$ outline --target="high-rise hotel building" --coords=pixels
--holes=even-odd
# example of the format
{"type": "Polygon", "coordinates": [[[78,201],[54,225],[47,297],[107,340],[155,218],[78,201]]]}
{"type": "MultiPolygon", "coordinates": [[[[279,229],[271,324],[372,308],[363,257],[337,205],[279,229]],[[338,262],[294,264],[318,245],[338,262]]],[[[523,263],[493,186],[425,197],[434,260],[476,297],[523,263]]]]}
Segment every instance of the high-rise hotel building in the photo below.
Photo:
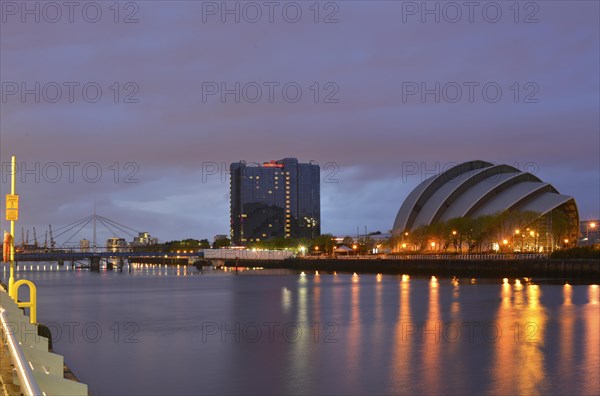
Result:
{"type": "Polygon", "coordinates": [[[261,164],[231,163],[230,168],[230,204],[231,236],[233,243],[240,245],[276,237],[297,238],[313,238],[320,235],[320,166],[315,163],[300,163],[294,158],[285,158],[278,161],[272,161],[261,164]]]}

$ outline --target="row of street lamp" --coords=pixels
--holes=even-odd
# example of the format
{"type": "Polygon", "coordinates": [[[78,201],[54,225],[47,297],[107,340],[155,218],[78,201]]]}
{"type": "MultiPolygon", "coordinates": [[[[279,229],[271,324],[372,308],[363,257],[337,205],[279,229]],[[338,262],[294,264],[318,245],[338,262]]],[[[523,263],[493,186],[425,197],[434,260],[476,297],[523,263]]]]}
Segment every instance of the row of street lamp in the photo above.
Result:
{"type": "MultiPolygon", "coordinates": [[[[515,229],[513,236],[513,246],[515,243],[515,236],[521,235],[521,239],[520,250],[523,251],[524,247],[524,239],[528,234],[530,238],[535,238],[534,241],[535,250],[539,249],[538,248],[538,243],[539,233],[531,229],[527,228],[528,233],[521,233],[520,229],[515,229]]],[[[590,229],[594,230],[598,225],[594,222],[589,222],[586,226],[586,240],[590,241],[589,240],[589,231],[590,229]]],[[[434,241],[429,244],[434,251],[437,245],[439,249],[439,244],[434,241]]],[[[502,241],[502,246],[507,247],[509,244],[509,240],[505,238],[502,241]]],[[[303,256],[306,253],[307,249],[305,246],[300,246],[300,250],[303,256]]],[[[405,242],[401,243],[402,250],[406,250],[409,245],[405,242]]],[[[451,230],[452,237],[456,237],[459,233],[455,230],[451,230]]],[[[354,244],[352,245],[352,249],[355,253],[358,249],[358,245],[354,244]]],[[[570,241],[567,237],[563,241],[566,247],[570,241]]],[[[315,252],[319,252],[319,248],[317,245],[315,248],[315,252]]],[[[409,232],[405,232],[404,235],[406,238],[409,234],[409,232]]],[[[376,246],[380,248],[380,245],[376,246]]]]}
{"type": "MultiPolygon", "coordinates": [[[[536,251],[538,248],[538,243],[539,233],[533,230],[527,229],[529,237],[535,238],[534,246],[536,251]]],[[[524,242],[523,238],[526,238],[526,233],[521,233],[520,229],[516,229],[513,235],[513,245],[515,241],[514,239],[515,235],[519,235],[522,237],[521,242],[521,252],[524,248],[524,242]]],[[[594,230],[597,225],[595,222],[591,222],[586,225],[586,240],[589,241],[589,231],[590,229],[594,230]]],[[[439,249],[439,244],[434,241],[430,242],[431,250],[435,250],[437,245],[439,249]]],[[[502,239],[502,245],[506,247],[510,244],[508,239],[502,239]]],[[[452,237],[456,237],[459,233],[455,230],[451,230],[452,237]]],[[[407,244],[402,242],[401,246],[403,251],[407,248],[407,244]]],[[[567,237],[563,241],[566,247],[570,241],[567,237]]],[[[410,234],[406,231],[403,236],[407,236],[410,234]]]]}

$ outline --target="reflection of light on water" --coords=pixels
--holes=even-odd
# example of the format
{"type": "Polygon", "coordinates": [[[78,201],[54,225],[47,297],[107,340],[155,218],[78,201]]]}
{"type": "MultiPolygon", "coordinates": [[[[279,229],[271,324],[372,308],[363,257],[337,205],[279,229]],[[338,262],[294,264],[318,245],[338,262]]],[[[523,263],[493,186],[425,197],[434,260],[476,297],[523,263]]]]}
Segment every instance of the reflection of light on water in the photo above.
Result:
{"type": "Polygon", "coordinates": [[[453,294],[453,299],[456,300],[452,302],[451,308],[451,312],[453,315],[453,319],[458,320],[457,314],[460,312],[460,305],[459,301],[456,301],[459,299],[460,293],[459,292],[460,288],[458,284],[458,280],[457,279],[454,285],[453,294]]]}
{"type": "Polygon", "coordinates": [[[382,278],[382,274],[377,274],[376,277],[377,280],[375,286],[375,322],[374,320],[375,327],[372,334],[373,334],[372,341],[373,345],[378,345],[381,347],[387,340],[387,336],[385,340],[383,333],[385,327],[384,323],[384,319],[383,308],[384,304],[382,294],[383,287],[382,278]]]}
{"type": "Polygon", "coordinates": [[[442,371],[440,365],[441,341],[441,332],[440,327],[441,317],[439,303],[439,287],[437,278],[433,275],[431,278],[429,292],[429,308],[427,318],[421,330],[421,340],[424,345],[423,354],[423,372],[428,373],[427,378],[427,391],[435,395],[441,393],[440,371],[442,371]]]}
{"type": "Polygon", "coordinates": [[[545,341],[544,336],[547,316],[544,307],[540,302],[541,289],[538,285],[528,284],[526,288],[517,279],[513,288],[508,282],[503,282],[500,293],[501,301],[493,327],[504,332],[500,333],[489,332],[492,336],[497,333],[494,344],[494,356],[492,369],[493,377],[491,382],[492,386],[487,393],[496,394],[506,394],[506,387],[515,387],[515,394],[542,394],[541,388],[546,378],[546,368],[542,349],[545,341]],[[515,362],[527,362],[516,369],[515,362]]]}
{"type": "Polygon", "coordinates": [[[544,309],[540,302],[541,291],[538,285],[528,284],[526,291],[528,303],[521,316],[522,342],[520,350],[522,355],[520,361],[529,362],[519,374],[521,378],[519,382],[522,386],[518,393],[525,394],[529,394],[536,391],[539,387],[540,383],[544,380],[544,358],[543,353],[540,348],[544,345],[544,335],[546,316],[544,309]]]}
{"type": "Polygon", "coordinates": [[[291,373],[306,373],[311,360],[309,356],[306,352],[307,348],[307,343],[313,341],[312,337],[308,335],[302,335],[302,328],[308,321],[307,286],[300,286],[298,289],[297,308],[296,323],[299,327],[297,332],[290,332],[290,337],[298,341],[290,344],[292,351],[291,356],[292,358],[291,373]]]}
{"type": "Polygon", "coordinates": [[[282,290],[282,305],[283,309],[287,312],[290,309],[291,305],[291,291],[286,287],[285,286],[282,290]]]}
{"type": "Polygon", "coordinates": [[[565,306],[569,306],[572,305],[572,287],[567,281],[563,287],[563,292],[564,304],[565,306]]]}
{"type": "Polygon", "coordinates": [[[313,290],[313,300],[312,298],[313,304],[313,316],[315,323],[320,323],[321,319],[321,288],[320,286],[316,286],[313,290]]]}
{"type": "Polygon", "coordinates": [[[308,323],[307,297],[307,290],[306,286],[304,286],[299,288],[298,293],[298,323],[308,323]]]}
{"type": "Polygon", "coordinates": [[[560,310],[559,316],[557,315],[560,333],[560,356],[558,359],[560,370],[565,375],[564,382],[567,383],[574,380],[574,378],[569,378],[569,373],[573,373],[572,368],[574,366],[573,357],[575,356],[574,345],[575,336],[574,332],[575,316],[575,312],[572,305],[572,286],[567,282],[563,287],[563,298],[564,302],[560,310]]]}
{"type": "Polygon", "coordinates": [[[408,275],[402,275],[400,286],[400,292],[399,313],[395,328],[394,339],[394,349],[390,374],[390,379],[394,385],[394,389],[404,389],[408,383],[414,380],[413,376],[414,364],[411,359],[413,344],[413,340],[408,338],[407,326],[412,325],[412,320],[410,308],[410,284],[408,275]]]}
{"type": "Polygon", "coordinates": [[[355,272],[353,275],[353,283],[351,286],[351,308],[350,323],[347,332],[347,345],[348,345],[346,353],[347,371],[347,379],[349,384],[356,386],[357,387],[361,372],[361,363],[360,359],[362,342],[361,341],[361,334],[362,326],[360,318],[360,285],[358,282],[358,276],[355,272]]]}
{"type": "Polygon", "coordinates": [[[432,276],[430,282],[430,286],[433,288],[437,288],[438,286],[438,281],[436,277],[434,276],[432,276]]]}
{"type": "Polygon", "coordinates": [[[318,271],[316,271],[315,274],[314,279],[314,283],[316,283],[317,284],[321,282],[321,280],[320,275],[318,271]]]}
{"type": "Polygon", "coordinates": [[[600,309],[596,306],[599,302],[599,286],[595,284],[588,287],[589,305],[584,306],[585,330],[585,335],[581,343],[586,346],[584,354],[584,361],[585,373],[582,377],[586,382],[582,393],[598,394],[598,370],[600,351],[600,333],[598,330],[598,324],[600,320],[600,309]]]}
{"type": "Polygon", "coordinates": [[[589,286],[589,303],[592,304],[599,304],[599,286],[595,284],[589,286]]]}
{"type": "Polygon", "coordinates": [[[306,283],[307,281],[306,276],[307,275],[303,272],[302,271],[299,277],[299,283],[302,284],[306,283]]]}
{"type": "Polygon", "coordinates": [[[507,281],[503,283],[502,288],[501,295],[502,301],[501,308],[505,309],[509,309],[511,305],[511,287],[509,283],[507,278],[504,279],[507,281]]]}

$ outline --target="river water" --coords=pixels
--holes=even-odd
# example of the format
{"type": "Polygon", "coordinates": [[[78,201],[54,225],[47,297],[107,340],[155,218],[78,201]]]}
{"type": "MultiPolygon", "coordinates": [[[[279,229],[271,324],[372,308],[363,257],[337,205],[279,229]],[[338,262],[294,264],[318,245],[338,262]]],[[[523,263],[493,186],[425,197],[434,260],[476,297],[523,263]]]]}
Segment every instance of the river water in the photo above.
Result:
{"type": "Polygon", "coordinates": [[[20,272],[16,275],[36,282],[38,295],[38,319],[53,331],[54,346],[93,395],[292,394],[600,394],[600,310],[598,285],[539,284],[525,280],[442,279],[387,275],[322,274],[264,270],[233,272],[154,268],[150,267],[122,273],[114,272],[91,273],[86,271],[20,272]]]}

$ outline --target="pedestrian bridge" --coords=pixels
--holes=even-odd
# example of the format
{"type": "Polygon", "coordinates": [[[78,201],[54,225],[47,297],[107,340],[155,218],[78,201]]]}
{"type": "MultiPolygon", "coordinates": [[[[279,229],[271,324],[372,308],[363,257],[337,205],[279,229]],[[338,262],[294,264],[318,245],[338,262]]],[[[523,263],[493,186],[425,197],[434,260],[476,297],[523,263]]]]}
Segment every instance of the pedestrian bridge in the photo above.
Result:
{"type": "Polygon", "coordinates": [[[178,253],[174,252],[114,252],[109,251],[97,252],[84,252],[72,250],[54,250],[56,251],[38,252],[25,252],[15,253],[15,261],[19,262],[28,261],[52,261],[85,260],[95,258],[99,259],[118,258],[129,259],[135,257],[153,257],[176,258],[203,258],[203,252],[178,253]]]}

